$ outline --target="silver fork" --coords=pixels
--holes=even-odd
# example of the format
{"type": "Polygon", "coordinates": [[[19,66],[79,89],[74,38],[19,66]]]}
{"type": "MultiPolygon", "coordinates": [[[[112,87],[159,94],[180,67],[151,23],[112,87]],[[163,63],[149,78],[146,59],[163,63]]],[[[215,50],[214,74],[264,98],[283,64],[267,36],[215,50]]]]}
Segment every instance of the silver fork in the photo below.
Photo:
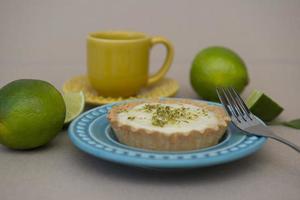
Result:
{"type": "Polygon", "coordinates": [[[272,130],[261,122],[255,115],[251,113],[242,99],[239,95],[234,88],[230,87],[228,88],[217,88],[216,90],[219,98],[221,102],[224,106],[234,125],[241,129],[246,134],[250,134],[272,138],[289,146],[295,150],[300,153],[300,147],[283,138],[279,136],[274,134],[272,130]]]}

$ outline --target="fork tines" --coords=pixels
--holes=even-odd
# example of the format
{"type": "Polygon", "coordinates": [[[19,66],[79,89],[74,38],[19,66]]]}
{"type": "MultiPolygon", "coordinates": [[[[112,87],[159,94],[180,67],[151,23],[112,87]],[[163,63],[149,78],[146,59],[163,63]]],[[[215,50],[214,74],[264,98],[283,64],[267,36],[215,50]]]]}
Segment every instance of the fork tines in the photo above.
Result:
{"type": "Polygon", "coordinates": [[[227,112],[231,117],[233,116],[237,118],[239,121],[239,118],[243,118],[246,122],[247,118],[251,120],[252,120],[251,112],[249,110],[243,100],[238,93],[233,87],[228,87],[230,88],[217,88],[216,90],[219,98],[221,102],[224,106],[227,112]]]}

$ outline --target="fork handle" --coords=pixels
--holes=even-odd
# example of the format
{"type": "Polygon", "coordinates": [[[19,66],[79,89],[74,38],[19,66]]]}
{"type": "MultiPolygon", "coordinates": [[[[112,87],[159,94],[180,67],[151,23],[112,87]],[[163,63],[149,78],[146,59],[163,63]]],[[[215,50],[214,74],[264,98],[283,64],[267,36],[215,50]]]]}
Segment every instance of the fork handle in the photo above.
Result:
{"type": "Polygon", "coordinates": [[[278,141],[287,145],[295,150],[299,153],[300,153],[300,146],[297,145],[277,135],[273,134],[271,135],[269,135],[267,136],[278,141]]]}

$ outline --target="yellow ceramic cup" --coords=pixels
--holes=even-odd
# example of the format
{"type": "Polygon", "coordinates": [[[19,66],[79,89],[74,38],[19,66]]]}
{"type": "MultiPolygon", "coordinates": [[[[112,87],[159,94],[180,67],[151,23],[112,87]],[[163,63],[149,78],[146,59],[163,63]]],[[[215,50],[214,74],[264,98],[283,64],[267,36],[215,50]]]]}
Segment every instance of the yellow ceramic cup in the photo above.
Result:
{"type": "Polygon", "coordinates": [[[134,95],[143,87],[157,82],[162,79],[167,72],[173,60],[174,52],[172,45],[168,40],[162,37],[150,37],[143,33],[136,32],[116,31],[112,31],[110,32],[100,32],[90,33],[87,39],[87,57],[88,77],[91,84],[99,93],[101,95],[115,97],[126,97],[134,95]],[[163,65],[158,72],[150,76],[148,75],[149,59],[149,54],[151,47],[156,44],[163,44],[167,50],[167,54],[163,65]]]}

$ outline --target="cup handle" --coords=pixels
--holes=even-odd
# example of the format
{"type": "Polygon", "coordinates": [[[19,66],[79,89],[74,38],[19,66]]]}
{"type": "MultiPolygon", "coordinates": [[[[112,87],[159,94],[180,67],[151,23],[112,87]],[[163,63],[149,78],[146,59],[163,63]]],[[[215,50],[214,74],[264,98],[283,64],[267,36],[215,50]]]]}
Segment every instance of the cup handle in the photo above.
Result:
{"type": "Polygon", "coordinates": [[[156,44],[162,44],[166,47],[167,53],[166,52],[166,57],[162,66],[159,70],[159,71],[149,77],[147,85],[151,85],[161,80],[165,75],[169,69],[173,60],[174,54],[174,49],[172,44],[166,39],[162,37],[157,36],[151,38],[151,47],[152,47],[156,44]]]}

